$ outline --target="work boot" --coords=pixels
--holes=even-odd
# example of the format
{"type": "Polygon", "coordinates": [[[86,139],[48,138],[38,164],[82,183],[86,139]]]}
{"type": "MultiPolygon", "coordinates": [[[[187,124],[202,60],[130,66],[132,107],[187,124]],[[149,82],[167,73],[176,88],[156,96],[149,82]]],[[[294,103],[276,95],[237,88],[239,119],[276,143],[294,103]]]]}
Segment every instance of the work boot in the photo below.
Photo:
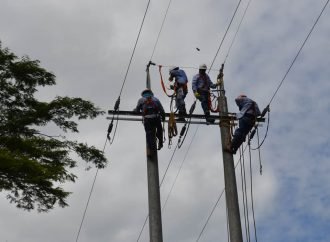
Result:
{"type": "Polygon", "coordinates": [[[160,150],[163,146],[163,142],[161,140],[158,144],[158,146],[157,150],[160,150]]]}
{"type": "Polygon", "coordinates": [[[213,123],[212,124],[215,122],[215,119],[210,117],[210,112],[205,112],[205,117],[207,124],[213,123]]]}
{"type": "Polygon", "coordinates": [[[180,121],[185,122],[186,121],[184,117],[187,115],[185,107],[184,109],[183,107],[181,111],[180,109],[178,115],[179,116],[176,120],[176,121],[180,121]]]}
{"type": "Polygon", "coordinates": [[[231,145],[230,144],[226,144],[228,145],[225,145],[224,150],[225,151],[231,154],[235,154],[236,152],[235,153],[231,145]]]}

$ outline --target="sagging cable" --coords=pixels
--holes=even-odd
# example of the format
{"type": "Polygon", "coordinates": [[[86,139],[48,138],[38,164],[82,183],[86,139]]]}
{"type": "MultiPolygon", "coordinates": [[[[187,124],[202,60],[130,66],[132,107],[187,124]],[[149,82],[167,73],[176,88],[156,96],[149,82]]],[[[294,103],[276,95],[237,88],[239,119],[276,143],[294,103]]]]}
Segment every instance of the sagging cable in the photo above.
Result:
{"type": "Polygon", "coordinates": [[[188,123],[187,121],[181,130],[180,135],[178,142],[178,148],[182,148],[181,147],[185,139],[189,129],[191,122],[191,118],[193,117],[191,117],[195,109],[196,105],[196,99],[190,108],[189,111],[189,118],[188,123]],[[182,136],[183,138],[181,142],[181,140],[182,136]]]}

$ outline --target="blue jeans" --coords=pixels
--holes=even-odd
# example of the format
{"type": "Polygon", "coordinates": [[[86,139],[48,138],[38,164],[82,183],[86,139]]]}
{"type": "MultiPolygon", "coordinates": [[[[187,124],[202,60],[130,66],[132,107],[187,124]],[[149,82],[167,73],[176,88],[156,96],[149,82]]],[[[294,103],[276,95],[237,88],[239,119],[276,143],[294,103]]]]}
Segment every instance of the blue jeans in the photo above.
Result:
{"type": "Polygon", "coordinates": [[[176,106],[177,110],[178,108],[179,114],[186,114],[185,102],[184,100],[187,94],[188,93],[184,92],[183,87],[181,87],[176,90],[176,100],[175,98],[176,106]]]}
{"type": "Polygon", "coordinates": [[[235,130],[232,141],[232,145],[231,146],[234,153],[236,153],[236,152],[242,143],[245,141],[246,137],[250,131],[253,127],[255,123],[255,118],[253,115],[249,115],[245,114],[240,120],[239,118],[239,127],[235,130]]]}

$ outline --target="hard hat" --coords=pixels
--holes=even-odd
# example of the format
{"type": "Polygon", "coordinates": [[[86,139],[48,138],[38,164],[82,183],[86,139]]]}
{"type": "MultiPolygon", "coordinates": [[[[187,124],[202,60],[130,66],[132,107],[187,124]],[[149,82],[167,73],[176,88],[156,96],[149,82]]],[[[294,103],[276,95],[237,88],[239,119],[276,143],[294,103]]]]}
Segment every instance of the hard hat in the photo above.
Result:
{"type": "Polygon", "coordinates": [[[202,64],[199,66],[199,70],[207,70],[207,65],[206,64],[202,64]]]}
{"type": "Polygon", "coordinates": [[[149,96],[153,96],[153,92],[149,89],[148,88],[144,90],[143,90],[141,94],[141,96],[145,97],[149,96]]]}
{"type": "Polygon", "coordinates": [[[169,71],[171,72],[171,71],[179,69],[179,67],[177,66],[174,66],[170,67],[169,71]]]}
{"type": "Polygon", "coordinates": [[[246,98],[247,96],[245,94],[241,94],[237,97],[238,99],[242,98],[246,98]]]}

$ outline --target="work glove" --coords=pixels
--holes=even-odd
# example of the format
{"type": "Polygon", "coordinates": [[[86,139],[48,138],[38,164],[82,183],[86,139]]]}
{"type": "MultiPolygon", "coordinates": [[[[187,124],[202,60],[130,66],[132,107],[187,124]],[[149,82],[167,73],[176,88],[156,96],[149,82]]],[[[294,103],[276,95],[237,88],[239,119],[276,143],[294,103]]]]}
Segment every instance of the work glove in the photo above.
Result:
{"type": "Polygon", "coordinates": [[[170,85],[170,89],[173,90],[174,90],[174,85],[170,85]]]}
{"type": "Polygon", "coordinates": [[[200,99],[201,96],[200,93],[196,92],[194,92],[195,97],[198,99],[200,99]]]}

